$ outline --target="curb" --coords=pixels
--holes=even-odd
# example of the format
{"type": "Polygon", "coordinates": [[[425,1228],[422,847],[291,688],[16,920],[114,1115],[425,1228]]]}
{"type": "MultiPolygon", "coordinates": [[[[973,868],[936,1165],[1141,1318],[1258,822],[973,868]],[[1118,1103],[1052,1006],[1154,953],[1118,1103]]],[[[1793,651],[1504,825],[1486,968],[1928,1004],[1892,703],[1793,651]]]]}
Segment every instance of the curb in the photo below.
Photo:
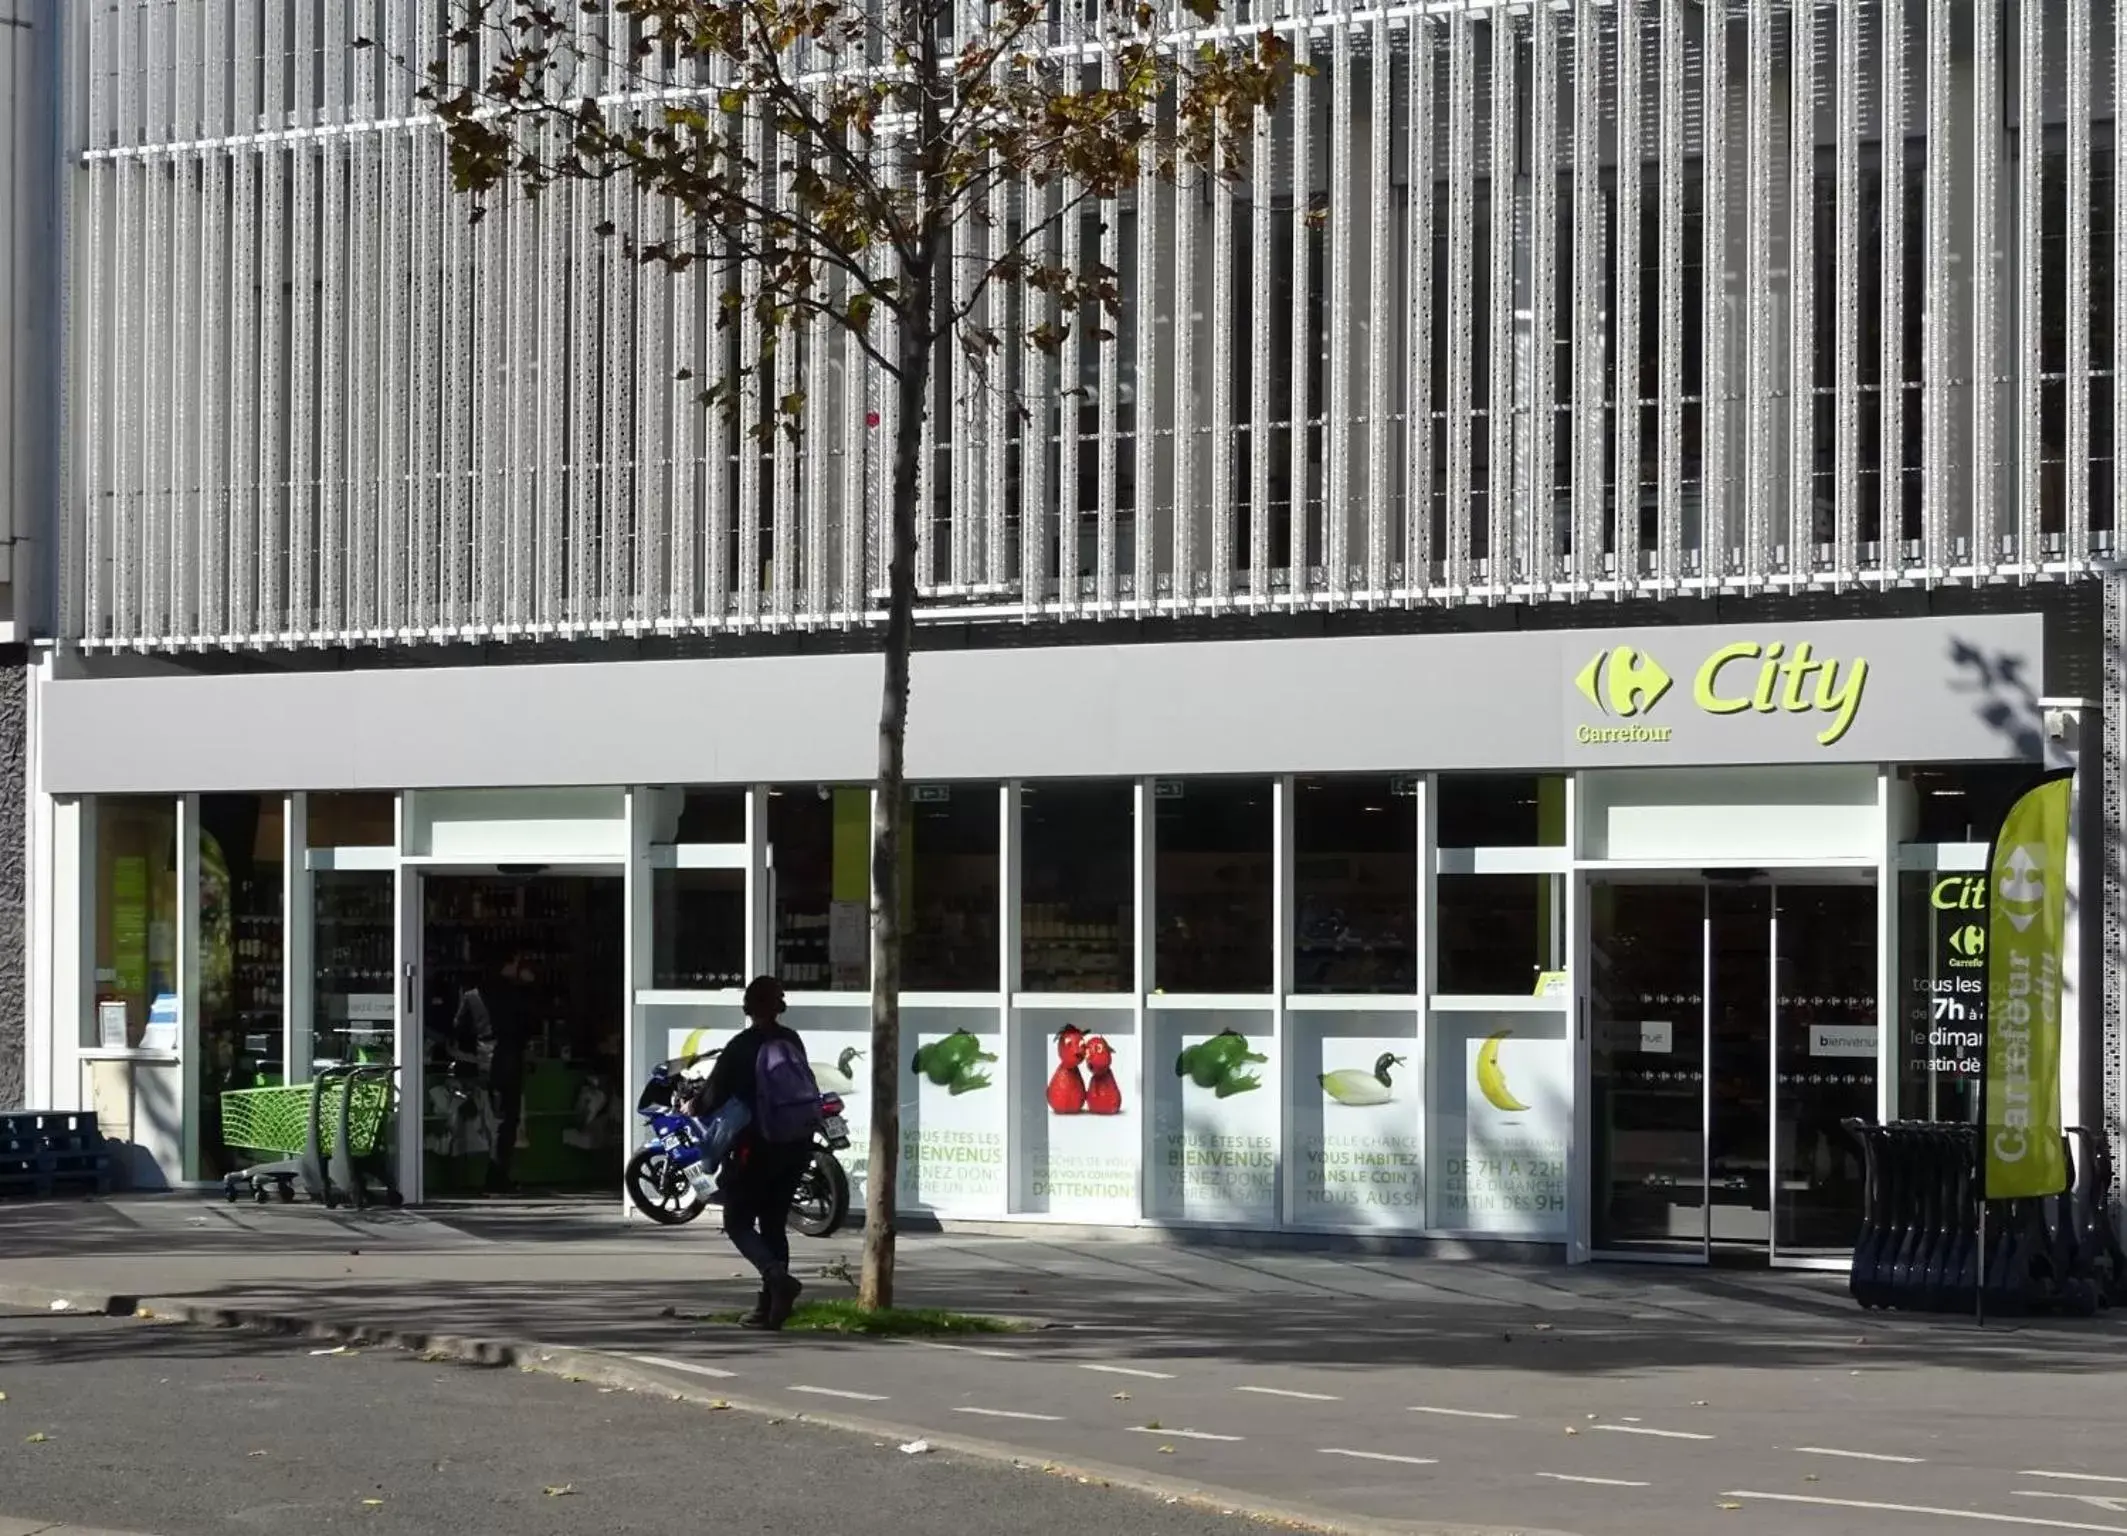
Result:
{"type": "Polygon", "coordinates": [[[31,1520],[0,1516],[0,1536],[141,1536],[141,1533],[126,1533],[63,1523],[31,1520]]]}
{"type": "MultiPolygon", "coordinates": [[[[175,1298],[61,1291],[0,1284],[0,1305],[32,1312],[147,1319],[352,1346],[390,1349],[462,1364],[517,1370],[770,1419],[800,1423],[896,1443],[922,1439],[938,1450],[1149,1496],[1160,1501],[1328,1536],[1574,1536],[1546,1528],[1368,1520],[1269,1499],[1240,1490],[1173,1479],[1105,1462],[1055,1459],[1027,1447],[854,1416],[783,1407],[731,1395],[625,1356],[520,1340],[486,1338],[334,1322],[258,1308],[210,1306],[175,1298]]],[[[0,1536],[125,1536],[60,1525],[14,1525],[0,1518],[0,1536]]]]}

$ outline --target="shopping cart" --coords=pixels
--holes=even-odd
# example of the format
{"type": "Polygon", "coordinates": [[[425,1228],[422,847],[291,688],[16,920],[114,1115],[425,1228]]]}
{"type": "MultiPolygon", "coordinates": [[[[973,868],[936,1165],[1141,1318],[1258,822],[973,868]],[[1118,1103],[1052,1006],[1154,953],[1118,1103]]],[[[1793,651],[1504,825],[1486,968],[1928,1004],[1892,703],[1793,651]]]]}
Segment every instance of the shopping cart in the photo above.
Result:
{"type": "Polygon", "coordinates": [[[224,1145],[268,1159],[224,1177],[225,1197],[233,1202],[245,1186],[262,1205],[276,1191],[283,1202],[293,1202],[297,1179],[311,1196],[330,1208],[346,1202],[357,1208],[369,1205],[372,1186],[390,1206],[404,1200],[390,1177],[388,1134],[395,1097],[396,1066],[359,1064],[324,1068],[309,1083],[225,1091],[221,1096],[224,1145]]]}

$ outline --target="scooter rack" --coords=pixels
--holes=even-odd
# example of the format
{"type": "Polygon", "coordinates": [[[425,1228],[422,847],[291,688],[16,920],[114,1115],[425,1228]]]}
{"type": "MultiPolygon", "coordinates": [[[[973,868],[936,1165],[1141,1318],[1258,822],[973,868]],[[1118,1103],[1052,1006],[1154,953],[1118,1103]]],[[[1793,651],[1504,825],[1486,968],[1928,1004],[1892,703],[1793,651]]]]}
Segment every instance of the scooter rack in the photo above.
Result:
{"type": "Polygon", "coordinates": [[[1850,1271],[1850,1293],[1864,1309],[1945,1313],[1974,1312],[1985,1286],[1985,1311],[2000,1316],[2042,1311],[2084,1316],[2127,1299],[2127,1263],[2110,1205],[2115,1170],[2106,1137],[2083,1127],[2070,1128],[2063,1137],[2073,1174],[2068,1191],[2048,1197],[1988,1202],[1983,1227],[1977,1195],[1977,1136],[1973,1125],[1902,1121],[1878,1125],[1852,1118],[1841,1123],[1862,1147],[1865,1170],[1864,1210],[1850,1271]]]}

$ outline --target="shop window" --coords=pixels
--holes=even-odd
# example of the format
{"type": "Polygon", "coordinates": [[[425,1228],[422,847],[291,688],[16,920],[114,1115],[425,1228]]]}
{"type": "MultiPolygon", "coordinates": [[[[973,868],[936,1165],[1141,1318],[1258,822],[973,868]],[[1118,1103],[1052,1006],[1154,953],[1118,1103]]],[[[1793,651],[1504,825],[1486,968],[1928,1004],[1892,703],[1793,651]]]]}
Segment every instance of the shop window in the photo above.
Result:
{"type": "Polygon", "coordinates": [[[1190,779],[1155,782],[1155,989],[1170,993],[1251,993],[1271,990],[1273,930],[1273,790],[1269,780],[1190,779]]]}
{"type": "Polygon", "coordinates": [[[743,975],[745,926],[744,873],[734,869],[659,869],[652,871],[653,910],[652,919],[653,948],[652,987],[663,990],[705,990],[743,987],[750,978],[743,975]]]}
{"type": "Polygon", "coordinates": [[[793,784],[768,791],[767,824],[774,893],[773,951],[777,975],[791,989],[862,991],[869,988],[869,921],[870,790],[860,787],[793,784]]]}
{"type": "Polygon", "coordinates": [[[388,793],[314,793],[306,798],[306,845],[311,848],[374,847],[390,848],[396,845],[395,795],[388,793]]]}
{"type": "Polygon", "coordinates": [[[903,987],[906,991],[996,991],[1000,985],[998,939],[1000,800],[996,784],[914,785],[902,857],[903,987]]]}
{"type": "Polygon", "coordinates": [[[1434,991],[1449,996],[1531,996],[1543,988],[1547,978],[1565,970],[1564,878],[1553,874],[1519,875],[1442,875],[1437,884],[1438,971],[1434,991]]]}
{"type": "MultiPolygon", "coordinates": [[[[317,871],[312,878],[313,905],[311,1038],[306,1050],[313,1067],[354,1062],[382,1063],[392,1061],[397,994],[394,980],[396,941],[396,875],[390,870],[317,871]]],[[[450,1023],[448,1014],[431,1022],[439,1031],[450,1023]]]]}
{"type": "Polygon", "coordinates": [[[1986,1023],[1986,978],[1985,965],[1987,879],[1983,872],[1904,871],[1898,882],[1898,1118],[1968,1123],[1976,1119],[1986,1023]]]}
{"type": "Polygon", "coordinates": [[[1021,789],[1022,910],[1020,988],[1029,992],[1125,993],[1135,991],[1135,785],[1125,782],[1028,784],[1021,789]]]}
{"type": "Polygon", "coordinates": [[[94,1043],[116,1047],[150,1046],[174,1050],[177,1046],[177,941],[179,910],[176,802],[172,799],[102,797],[93,803],[95,864],[94,1043]],[[148,1027],[152,1015],[157,1027],[151,1037],[148,1027]]]}
{"type": "Polygon", "coordinates": [[[2029,763],[2006,763],[1905,769],[1902,778],[1909,791],[1903,841],[1926,843],[1981,843],[1991,841],[2011,803],[2030,785],[2038,770],[2029,763]]]}
{"type": "Polygon", "coordinates": [[[717,787],[713,788],[688,788],[685,792],[674,841],[680,844],[737,844],[746,841],[746,792],[744,788],[717,787]]]}
{"type": "Polygon", "coordinates": [[[1437,845],[1449,848],[1529,847],[1563,847],[1566,840],[1564,776],[1555,775],[1449,774],[1435,780],[1437,845]]]}
{"type": "Polygon", "coordinates": [[[1415,789],[1408,777],[1298,779],[1294,787],[1294,990],[1303,993],[1410,993],[1416,990],[1417,824],[1415,789]]]}
{"type": "Polygon", "coordinates": [[[223,1145],[219,1095],[226,1090],[276,1086],[283,1082],[284,796],[207,795],[200,798],[198,931],[195,950],[199,979],[199,1102],[194,1108],[201,1151],[200,1177],[217,1178],[245,1160],[223,1145]]]}

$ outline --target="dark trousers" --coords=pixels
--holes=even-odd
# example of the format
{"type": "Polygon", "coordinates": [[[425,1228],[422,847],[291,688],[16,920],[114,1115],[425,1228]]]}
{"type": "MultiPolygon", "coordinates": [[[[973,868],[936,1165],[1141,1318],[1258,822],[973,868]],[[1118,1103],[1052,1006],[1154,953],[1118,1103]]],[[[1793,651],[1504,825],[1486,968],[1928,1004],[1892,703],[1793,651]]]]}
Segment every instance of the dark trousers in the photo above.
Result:
{"type": "Polygon", "coordinates": [[[787,1226],[790,1207],[811,1158],[811,1146],[779,1147],[754,1142],[743,1162],[728,1167],[723,1183],[725,1192],[723,1228],[737,1250],[766,1280],[788,1273],[790,1253],[787,1226]]]}
{"type": "Polygon", "coordinates": [[[490,1150],[488,1179],[494,1183],[508,1182],[511,1177],[519,1129],[525,1073],[522,1052],[497,1050],[490,1064],[490,1089],[496,1100],[496,1127],[495,1144],[490,1150]]]}

